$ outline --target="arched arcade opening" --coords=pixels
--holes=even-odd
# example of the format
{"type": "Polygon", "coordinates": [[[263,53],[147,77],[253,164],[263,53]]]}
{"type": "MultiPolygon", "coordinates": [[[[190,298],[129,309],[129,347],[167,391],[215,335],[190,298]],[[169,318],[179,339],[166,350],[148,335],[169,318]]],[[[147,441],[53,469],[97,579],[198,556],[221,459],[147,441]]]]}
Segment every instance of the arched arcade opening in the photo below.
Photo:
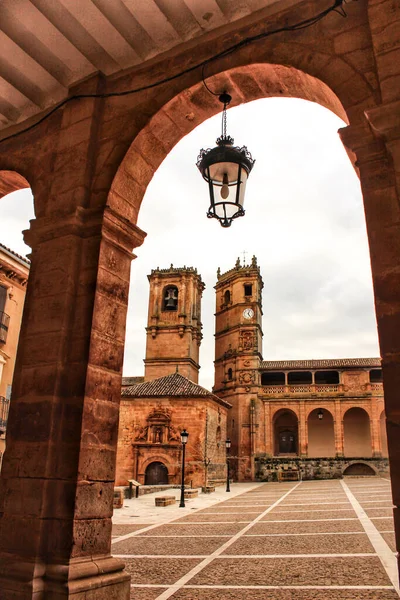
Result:
{"type": "Polygon", "coordinates": [[[298,445],[299,441],[298,436],[298,417],[291,409],[281,409],[273,416],[274,446],[274,453],[276,456],[283,455],[298,455],[298,445]]]}
{"type": "Polygon", "coordinates": [[[308,457],[335,457],[335,446],[334,423],[333,417],[330,411],[325,409],[315,409],[309,413],[307,424],[308,426],[308,457]]]}
{"type": "Polygon", "coordinates": [[[359,407],[352,407],[346,411],[343,418],[344,438],[344,453],[345,457],[371,457],[372,455],[370,420],[368,413],[363,409],[359,407]]]}

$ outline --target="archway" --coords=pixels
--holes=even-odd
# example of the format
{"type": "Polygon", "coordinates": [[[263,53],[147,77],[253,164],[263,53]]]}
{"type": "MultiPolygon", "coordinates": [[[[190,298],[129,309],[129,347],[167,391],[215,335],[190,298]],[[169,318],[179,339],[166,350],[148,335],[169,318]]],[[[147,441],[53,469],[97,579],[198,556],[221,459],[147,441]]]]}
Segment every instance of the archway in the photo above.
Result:
{"type": "Polygon", "coordinates": [[[334,425],[332,413],[325,409],[315,409],[308,415],[308,457],[331,457],[335,456],[335,448],[334,425]],[[319,414],[322,414],[322,418],[319,418],[319,414]]]}
{"type": "Polygon", "coordinates": [[[274,455],[298,455],[298,419],[296,415],[292,410],[286,409],[280,409],[274,416],[273,422],[274,438],[274,455]]]}
{"type": "Polygon", "coordinates": [[[370,424],[370,419],[368,414],[364,409],[357,407],[350,408],[345,414],[343,419],[344,435],[344,455],[347,457],[371,457],[372,455],[370,424]]]}
{"type": "Polygon", "coordinates": [[[168,470],[166,466],[161,462],[155,461],[146,466],[145,477],[145,485],[163,485],[168,484],[168,470]]]}
{"type": "Polygon", "coordinates": [[[28,228],[30,219],[35,218],[32,194],[27,181],[23,176],[14,171],[0,171],[0,218],[1,226],[0,249],[0,471],[2,463],[2,456],[6,447],[7,429],[19,335],[20,331],[30,269],[30,262],[26,255],[30,252],[30,248],[23,242],[23,230],[28,228]]]}
{"type": "Polygon", "coordinates": [[[377,474],[371,466],[366,463],[358,462],[350,464],[344,471],[342,475],[349,476],[376,476],[377,474]]]}
{"type": "Polygon", "coordinates": [[[386,422],[386,418],[385,411],[382,411],[379,422],[380,430],[381,448],[381,452],[383,457],[388,457],[388,446],[387,439],[386,422]]]}

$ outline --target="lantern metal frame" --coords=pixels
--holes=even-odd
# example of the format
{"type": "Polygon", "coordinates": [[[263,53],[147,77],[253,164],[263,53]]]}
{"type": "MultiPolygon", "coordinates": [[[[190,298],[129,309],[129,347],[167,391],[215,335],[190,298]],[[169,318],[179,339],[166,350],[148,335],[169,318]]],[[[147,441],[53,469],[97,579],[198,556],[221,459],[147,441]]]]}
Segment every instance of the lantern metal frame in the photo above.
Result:
{"type": "Polygon", "coordinates": [[[209,183],[210,206],[207,213],[207,218],[217,218],[222,227],[230,227],[232,220],[245,214],[243,207],[244,199],[244,187],[255,162],[246,146],[235,147],[233,138],[226,133],[226,110],[231,100],[231,96],[225,92],[218,97],[223,106],[222,119],[222,134],[216,141],[217,146],[211,149],[201,149],[196,164],[204,179],[209,183]],[[209,168],[220,163],[225,163],[237,166],[237,175],[235,180],[229,182],[227,172],[220,180],[213,178],[209,168]],[[227,198],[222,195],[223,188],[236,188],[233,199],[228,201],[229,191],[227,198]],[[215,188],[220,188],[221,201],[215,197],[215,188]],[[245,172],[246,180],[242,181],[245,172]]]}

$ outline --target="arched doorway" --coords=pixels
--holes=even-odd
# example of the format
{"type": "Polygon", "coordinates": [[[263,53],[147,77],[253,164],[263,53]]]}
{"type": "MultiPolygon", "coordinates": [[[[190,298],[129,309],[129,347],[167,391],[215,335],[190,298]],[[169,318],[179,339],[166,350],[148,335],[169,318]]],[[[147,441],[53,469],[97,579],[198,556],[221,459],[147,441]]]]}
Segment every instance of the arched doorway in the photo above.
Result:
{"type": "Polygon", "coordinates": [[[387,441],[386,422],[386,418],[385,411],[382,411],[381,415],[380,416],[380,430],[381,448],[382,456],[384,457],[388,457],[388,446],[387,441]]]}
{"type": "Polygon", "coordinates": [[[357,407],[350,408],[345,414],[343,419],[344,437],[344,455],[347,457],[371,457],[372,453],[370,423],[369,415],[364,409],[357,407]]]}
{"type": "Polygon", "coordinates": [[[278,411],[274,418],[274,455],[298,455],[298,419],[295,413],[288,409],[283,409],[278,411]]]}
{"type": "Polygon", "coordinates": [[[332,415],[327,409],[315,409],[309,414],[308,421],[308,457],[331,457],[335,456],[334,424],[332,415]],[[322,418],[318,416],[322,414],[322,418]]]}
{"type": "Polygon", "coordinates": [[[147,466],[145,473],[145,485],[163,485],[168,484],[168,470],[166,466],[162,463],[158,461],[154,461],[147,466]]]}
{"type": "Polygon", "coordinates": [[[376,476],[375,472],[369,464],[363,463],[353,463],[344,470],[343,475],[348,476],[376,476]]]}

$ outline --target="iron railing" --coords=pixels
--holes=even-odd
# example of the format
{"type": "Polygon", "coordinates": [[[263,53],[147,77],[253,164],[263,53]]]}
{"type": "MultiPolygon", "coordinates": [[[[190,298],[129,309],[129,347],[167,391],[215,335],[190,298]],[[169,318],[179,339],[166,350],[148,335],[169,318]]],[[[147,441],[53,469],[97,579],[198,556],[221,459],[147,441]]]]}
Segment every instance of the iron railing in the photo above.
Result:
{"type": "Polygon", "coordinates": [[[10,400],[4,397],[0,396],[0,433],[3,433],[6,429],[8,417],[10,402],[10,400]]]}
{"type": "Polygon", "coordinates": [[[7,335],[8,331],[10,318],[9,315],[2,311],[0,311],[0,342],[5,343],[7,339],[7,335]]]}

